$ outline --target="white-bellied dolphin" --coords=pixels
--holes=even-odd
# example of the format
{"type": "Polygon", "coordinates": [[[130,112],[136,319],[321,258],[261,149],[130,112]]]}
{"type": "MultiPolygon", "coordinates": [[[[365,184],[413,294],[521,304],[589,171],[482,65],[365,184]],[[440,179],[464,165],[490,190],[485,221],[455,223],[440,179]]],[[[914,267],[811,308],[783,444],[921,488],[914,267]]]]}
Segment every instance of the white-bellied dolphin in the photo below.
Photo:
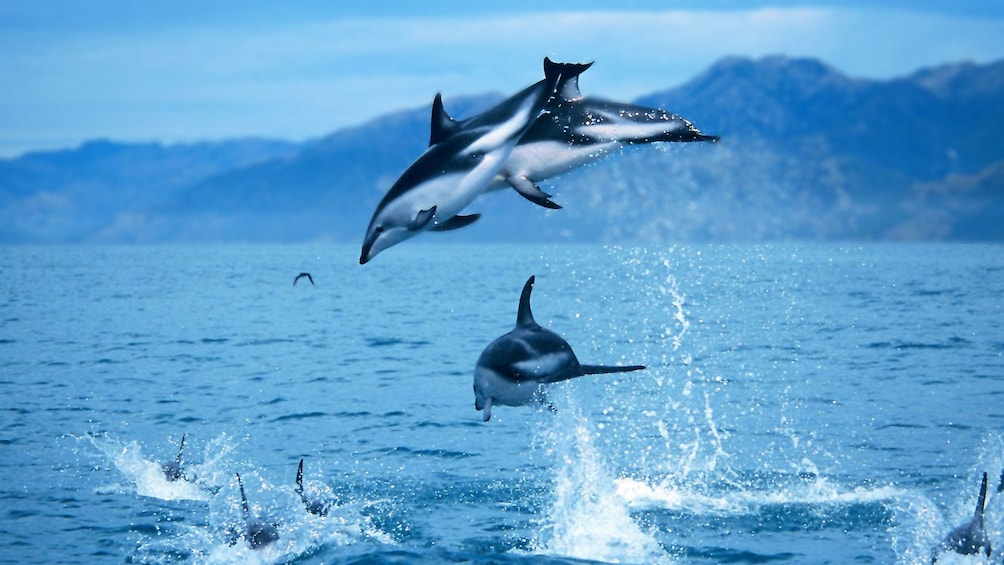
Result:
{"type": "MultiPolygon", "coordinates": [[[[557,87],[557,94],[548,103],[544,111],[515,147],[498,175],[487,188],[485,192],[511,187],[530,201],[547,208],[561,209],[536,183],[601,159],[626,146],[662,142],[718,141],[720,137],[702,134],[689,120],[663,110],[593,98],[583,97],[578,86],[578,75],[590,67],[590,63],[565,66],[575,67],[577,72],[564,73],[557,87]]],[[[464,127],[467,121],[455,121],[444,109],[441,96],[437,95],[432,106],[430,144],[440,143],[464,127]]]]}
{"type": "Polygon", "coordinates": [[[178,452],[175,460],[163,463],[162,467],[166,480],[172,482],[183,478],[182,456],[186,438],[186,434],[183,434],[178,452]]]}
{"type": "Polygon", "coordinates": [[[400,176],[377,206],[367,229],[360,256],[360,264],[365,264],[382,251],[425,230],[446,231],[466,226],[478,219],[479,214],[457,215],[486,189],[504,165],[513,148],[531,127],[555,92],[557,85],[567,68],[544,58],[545,79],[530,86],[483,113],[466,121],[447,138],[431,146],[400,176]]]}
{"type": "Polygon", "coordinates": [[[236,474],[240,491],[243,511],[245,520],[245,526],[242,537],[247,541],[252,549],[258,549],[279,540],[279,533],[276,524],[257,518],[252,515],[245,493],[242,481],[239,473],[236,474]]]}
{"type": "Polygon", "coordinates": [[[534,320],[530,306],[530,297],[535,279],[532,275],[526,282],[521,293],[515,329],[496,339],[484,349],[476,364],[474,375],[475,409],[483,411],[484,422],[490,420],[492,405],[520,406],[535,401],[546,403],[546,386],[553,383],[590,374],[617,373],[641,370],[645,366],[605,366],[580,364],[569,344],[556,333],[540,326],[534,320]]]}
{"type": "Polygon", "coordinates": [[[991,544],[984,527],[984,513],[986,500],[988,475],[984,471],[977,504],[972,518],[966,523],[960,525],[952,530],[936,548],[932,557],[932,564],[936,561],[940,552],[953,552],[963,555],[976,555],[983,552],[989,558],[992,552],[991,544]]]}
{"type": "Polygon", "coordinates": [[[309,513],[321,516],[325,516],[330,506],[330,503],[314,498],[308,497],[305,493],[303,486],[303,465],[304,461],[302,457],[299,462],[296,477],[296,491],[300,497],[306,509],[309,513]]]}

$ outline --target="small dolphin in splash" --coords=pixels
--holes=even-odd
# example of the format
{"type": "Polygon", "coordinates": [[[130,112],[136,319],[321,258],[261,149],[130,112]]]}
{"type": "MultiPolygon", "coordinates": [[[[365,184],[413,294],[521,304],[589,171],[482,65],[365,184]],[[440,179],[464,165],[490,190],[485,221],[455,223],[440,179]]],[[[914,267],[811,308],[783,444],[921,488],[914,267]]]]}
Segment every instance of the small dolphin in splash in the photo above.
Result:
{"type": "Polygon", "coordinates": [[[553,383],[591,374],[616,373],[635,371],[645,369],[642,365],[618,366],[581,365],[569,344],[556,333],[540,326],[534,320],[530,306],[530,297],[535,279],[532,275],[524,285],[520,299],[516,324],[513,330],[495,340],[483,351],[476,364],[474,378],[475,408],[483,411],[484,422],[490,421],[492,405],[520,406],[536,401],[546,404],[546,387],[553,383]]]}
{"type": "Polygon", "coordinates": [[[239,473],[236,474],[240,491],[243,511],[245,519],[245,528],[241,535],[249,544],[252,549],[258,549],[279,540],[279,534],[276,524],[256,518],[252,515],[245,493],[242,481],[239,473]]]}
{"type": "MultiPolygon", "coordinates": [[[[689,120],[663,110],[593,98],[584,97],[579,90],[578,76],[593,64],[565,64],[576,71],[563,74],[557,88],[557,95],[549,101],[545,109],[513,150],[499,174],[485,192],[511,187],[530,201],[550,209],[562,208],[540,189],[537,183],[606,157],[626,146],[663,142],[691,142],[698,141],[717,142],[720,137],[701,133],[689,120]]],[[[456,121],[445,111],[441,96],[437,94],[432,107],[430,145],[442,142],[464,127],[468,120],[456,121]]]]}
{"type": "Polygon", "coordinates": [[[166,462],[162,464],[162,471],[164,472],[166,480],[170,482],[173,482],[183,478],[182,456],[185,443],[186,435],[183,434],[177,455],[174,461],[166,462]]]}
{"type": "MultiPolygon", "coordinates": [[[[932,557],[932,563],[937,562],[939,552],[953,552],[963,555],[977,555],[982,552],[989,558],[992,551],[990,541],[984,529],[984,514],[987,491],[988,474],[984,471],[978,500],[973,516],[969,522],[960,525],[952,530],[944,539],[934,551],[932,557]]],[[[1004,475],[1002,475],[1002,486],[1004,486],[1004,475]]]]}
{"type": "Polygon", "coordinates": [[[301,457],[298,467],[296,477],[296,491],[299,495],[307,511],[312,514],[320,516],[326,516],[330,506],[328,502],[306,496],[303,486],[303,465],[304,461],[301,457]]]}
{"type": "Polygon", "coordinates": [[[458,126],[449,137],[429,147],[396,181],[378,205],[367,228],[360,256],[360,264],[365,264],[382,251],[426,230],[447,231],[467,226],[480,218],[479,214],[457,215],[481,194],[502,168],[516,144],[533,125],[552,96],[561,77],[576,70],[544,59],[545,79],[519,92],[496,106],[458,126]]]}

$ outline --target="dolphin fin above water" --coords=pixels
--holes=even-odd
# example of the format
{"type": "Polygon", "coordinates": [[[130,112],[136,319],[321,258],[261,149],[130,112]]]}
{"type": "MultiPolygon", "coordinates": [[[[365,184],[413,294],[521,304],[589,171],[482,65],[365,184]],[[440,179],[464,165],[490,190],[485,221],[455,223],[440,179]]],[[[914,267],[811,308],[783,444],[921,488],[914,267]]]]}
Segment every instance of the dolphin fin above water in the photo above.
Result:
{"type": "Polygon", "coordinates": [[[309,513],[320,516],[326,516],[328,512],[330,504],[324,502],[324,501],[311,498],[306,495],[303,486],[303,466],[304,460],[301,458],[298,465],[296,476],[296,488],[295,490],[300,497],[305,508],[309,513]]]}
{"type": "Polygon", "coordinates": [[[987,493],[988,474],[984,471],[979,495],[973,516],[970,521],[953,529],[935,550],[932,559],[932,563],[937,562],[938,550],[954,552],[963,555],[976,555],[983,552],[989,558],[992,552],[991,544],[985,530],[984,521],[984,516],[987,493]]]}
{"type": "Polygon", "coordinates": [[[279,540],[279,535],[278,530],[275,524],[260,519],[256,519],[252,514],[245,493],[242,481],[239,473],[235,473],[238,481],[243,511],[245,519],[245,527],[243,537],[248,542],[252,549],[258,549],[279,540]]]}
{"type": "Polygon", "coordinates": [[[172,482],[183,478],[183,474],[182,457],[185,444],[186,434],[183,434],[175,461],[165,463],[162,465],[162,469],[165,475],[167,481],[172,482]]]}

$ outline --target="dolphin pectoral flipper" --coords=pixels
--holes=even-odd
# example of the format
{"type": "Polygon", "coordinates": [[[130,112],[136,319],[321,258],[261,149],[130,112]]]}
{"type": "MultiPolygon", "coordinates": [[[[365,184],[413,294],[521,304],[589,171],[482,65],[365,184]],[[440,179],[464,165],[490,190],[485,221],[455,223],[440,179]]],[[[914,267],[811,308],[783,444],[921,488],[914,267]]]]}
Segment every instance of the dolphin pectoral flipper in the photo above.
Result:
{"type": "Polygon", "coordinates": [[[562,206],[550,200],[551,196],[543,191],[532,181],[526,177],[521,175],[509,175],[505,180],[522,196],[531,202],[549,209],[561,209],[562,206]]]}
{"type": "Polygon", "coordinates": [[[437,207],[435,205],[428,209],[422,210],[418,213],[409,226],[409,230],[416,231],[423,229],[434,217],[437,207]]]}
{"type": "Polygon", "coordinates": [[[449,219],[439,223],[429,228],[429,231],[439,231],[437,232],[449,231],[459,229],[470,225],[476,221],[481,217],[481,214],[473,214],[469,215],[457,215],[449,219]]]}

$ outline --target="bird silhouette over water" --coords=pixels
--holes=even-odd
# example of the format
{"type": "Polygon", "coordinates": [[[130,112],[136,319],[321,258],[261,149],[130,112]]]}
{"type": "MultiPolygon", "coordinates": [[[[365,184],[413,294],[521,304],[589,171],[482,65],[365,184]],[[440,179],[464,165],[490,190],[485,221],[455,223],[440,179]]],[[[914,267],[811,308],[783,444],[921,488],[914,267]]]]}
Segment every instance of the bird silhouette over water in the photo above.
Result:
{"type": "Polygon", "coordinates": [[[306,272],[301,272],[294,278],[293,285],[295,286],[300,279],[306,277],[311,284],[311,285],[315,285],[313,279],[310,273],[306,272]]]}

